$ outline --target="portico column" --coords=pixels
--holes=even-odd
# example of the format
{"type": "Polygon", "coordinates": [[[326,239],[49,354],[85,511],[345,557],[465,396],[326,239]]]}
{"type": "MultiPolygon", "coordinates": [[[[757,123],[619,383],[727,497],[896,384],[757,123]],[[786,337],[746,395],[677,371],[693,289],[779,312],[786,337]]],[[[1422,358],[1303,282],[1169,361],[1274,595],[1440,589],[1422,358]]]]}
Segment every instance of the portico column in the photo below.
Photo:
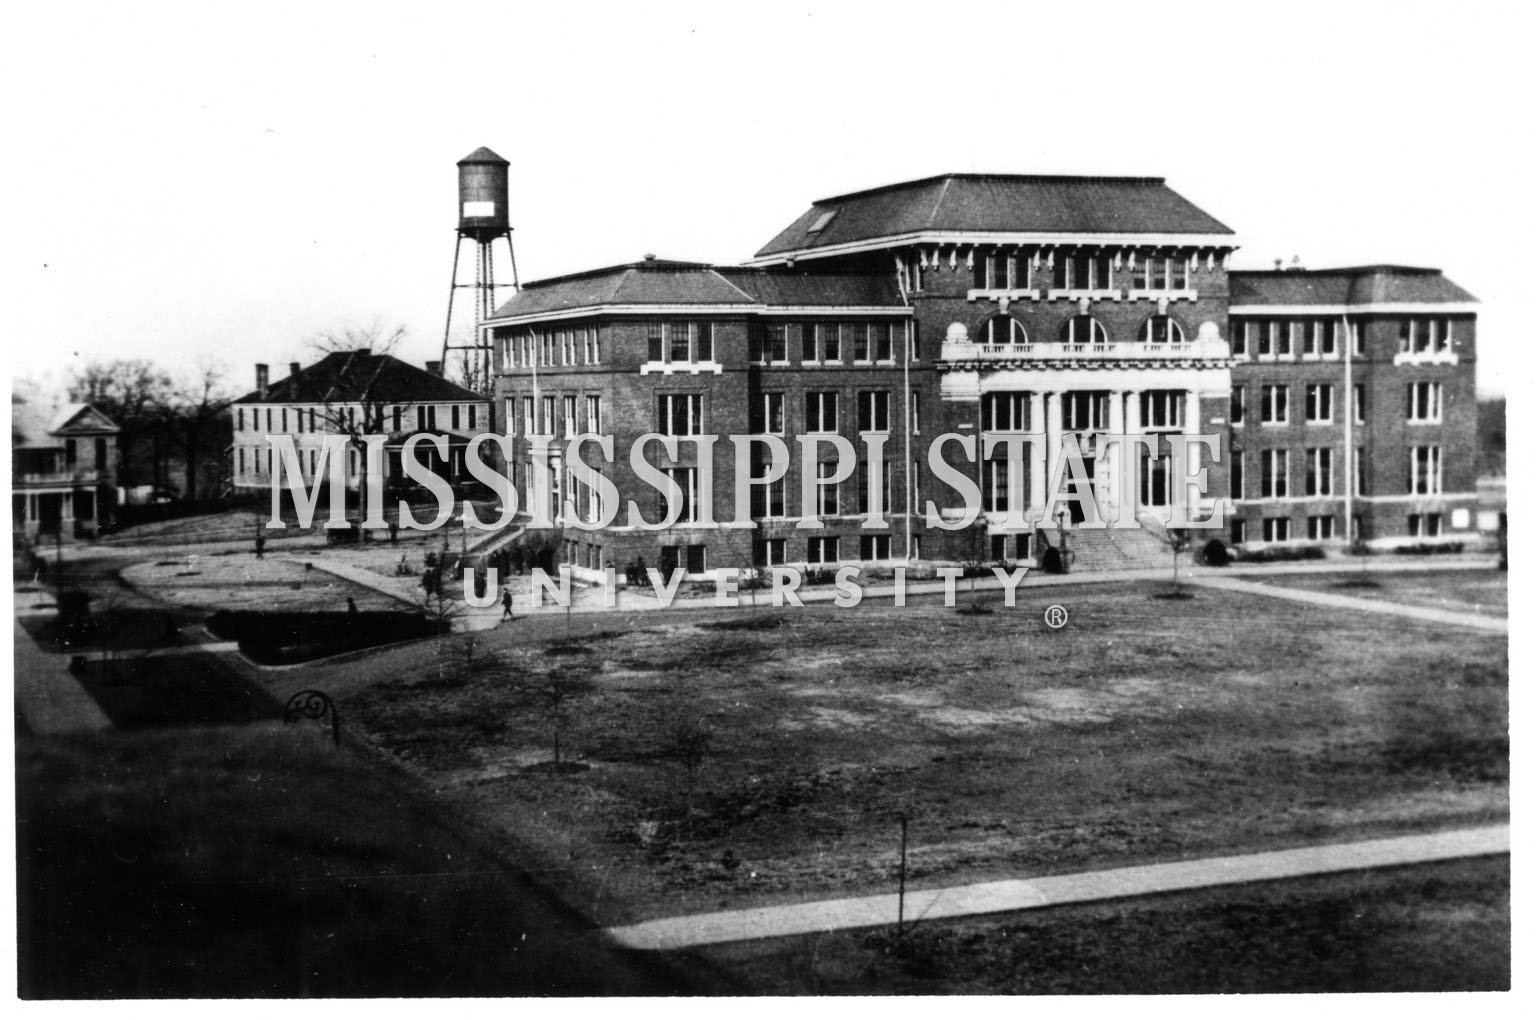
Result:
{"type": "MultiPolygon", "coordinates": [[[[1140,393],[1136,391],[1128,391],[1125,395],[1125,422],[1124,433],[1128,435],[1140,435],[1142,431],[1140,408],[1140,393]]],[[[1128,476],[1134,479],[1139,479],[1139,462],[1143,452],[1137,448],[1127,453],[1133,457],[1128,476]]],[[[1133,482],[1130,491],[1125,494],[1126,505],[1133,511],[1138,504],[1138,495],[1135,481],[1133,482]]]]}
{"type": "MultiPolygon", "coordinates": [[[[1201,418],[1198,390],[1190,389],[1185,394],[1184,436],[1198,435],[1201,430],[1201,418]]],[[[1201,449],[1196,445],[1191,443],[1185,446],[1189,456],[1185,470],[1192,476],[1201,469],[1201,449]]],[[[1189,508],[1190,516],[1193,516],[1201,494],[1197,486],[1192,483],[1184,486],[1184,502],[1189,508]]]]}
{"type": "MultiPolygon", "coordinates": [[[[1119,466],[1125,453],[1117,441],[1107,445],[1105,463],[1099,474],[1105,481],[1105,496],[1103,502],[1107,521],[1112,523],[1118,515],[1118,511],[1121,501],[1119,466]]],[[[1111,390],[1109,396],[1109,413],[1108,430],[1111,435],[1122,435],[1124,430],[1124,392],[1119,390],[1111,390]]]]}
{"type": "MultiPolygon", "coordinates": [[[[1043,444],[1031,443],[1030,450],[1028,509],[1039,509],[1044,507],[1047,482],[1046,471],[1046,450],[1043,444]]],[[[1038,391],[1030,393],[1030,431],[1038,433],[1046,433],[1046,406],[1045,395],[1038,391]]]]}
{"type": "Polygon", "coordinates": [[[1062,438],[1061,407],[1062,393],[1046,392],[1044,401],[1045,411],[1046,455],[1045,477],[1040,504],[1043,511],[1050,501],[1050,487],[1061,462],[1062,438]]]}

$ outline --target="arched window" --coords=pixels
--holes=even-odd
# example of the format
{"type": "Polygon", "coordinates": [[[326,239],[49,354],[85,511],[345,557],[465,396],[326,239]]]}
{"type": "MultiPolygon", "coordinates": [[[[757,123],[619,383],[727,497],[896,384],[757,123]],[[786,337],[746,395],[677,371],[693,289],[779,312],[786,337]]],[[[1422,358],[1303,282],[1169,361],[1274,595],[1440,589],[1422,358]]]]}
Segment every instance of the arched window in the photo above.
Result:
{"type": "Polygon", "coordinates": [[[986,344],[1021,344],[1028,343],[1028,336],[1023,324],[1009,315],[996,315],[986,321],[981,328],[979,342],[986,344]]]}
{"type": "Polygon", "coordinates": [[[1155,315],[1148,318],[1142,329],[1142,341],[1146,343],[1169,344],[1181,344],[1185,342],[1185,336],[1181,326],[1169,315],[1155,315]]]}
{"type": "Polygon", "coordinates": [[[1108,342],[1107,334],[1101,323],[1091,315],[1075,315],[1063,323],[1060,334],[1061,342],[1071,344],[1104,344],[1108,342]]]}

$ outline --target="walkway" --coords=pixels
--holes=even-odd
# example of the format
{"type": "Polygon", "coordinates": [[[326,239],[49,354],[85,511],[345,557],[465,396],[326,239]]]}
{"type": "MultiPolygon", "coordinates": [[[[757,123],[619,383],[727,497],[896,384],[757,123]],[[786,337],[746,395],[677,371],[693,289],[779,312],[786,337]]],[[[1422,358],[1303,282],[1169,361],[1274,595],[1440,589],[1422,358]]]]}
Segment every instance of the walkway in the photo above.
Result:
{"type": "MultiPolygon", "coordinates": [[[[1507,825],[1126,868],[1077,874],[984,883],[906,893],[905,916],[908,921],[955,918],[1034,909],[1218,886],[1509,853],[1511,828],[1507,825]]],[[[897,894],[888,894],[659,919],[605,930],[619,944],[632,949],[661,951],[729,942],[820,933],[841,929],[890,925],[897,919],[897,894]]]]}
{"type": "Polygon", "coordinates": [[[43,652],[18,622],[13,620],[15,699],[27,726],[34,733],[48,735],[78,732],[98,732],[111,728],[109,719],[79,681],[68,669],[70,655],[43,652]]]}
{"type": "Polygon", "coordinates": [[[1401,603],[1261,584],[1236,578],[1203,574],[1190,578],[1191,583],[1207,588],[1262,596],[1313,605],[1398,616],[1504,634],[1509,634],[1509,620],[1481,614],[1409,605],[1401,603]]]}

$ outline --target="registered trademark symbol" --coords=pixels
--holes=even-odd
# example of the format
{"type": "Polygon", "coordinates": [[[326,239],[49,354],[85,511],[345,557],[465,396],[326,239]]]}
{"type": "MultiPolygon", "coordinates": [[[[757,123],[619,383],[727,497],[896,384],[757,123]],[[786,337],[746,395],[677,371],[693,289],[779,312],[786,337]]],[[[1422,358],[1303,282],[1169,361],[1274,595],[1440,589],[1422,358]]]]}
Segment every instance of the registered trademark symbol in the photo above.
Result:
{"type": "Polygon", "coordinates": [[[1068,611],[1062,606],[1058,604],[1052,604],[1044,611],[1044,622],[1051,629],[1058,630],[1064,627],[1069,619],[1068,611]]]}

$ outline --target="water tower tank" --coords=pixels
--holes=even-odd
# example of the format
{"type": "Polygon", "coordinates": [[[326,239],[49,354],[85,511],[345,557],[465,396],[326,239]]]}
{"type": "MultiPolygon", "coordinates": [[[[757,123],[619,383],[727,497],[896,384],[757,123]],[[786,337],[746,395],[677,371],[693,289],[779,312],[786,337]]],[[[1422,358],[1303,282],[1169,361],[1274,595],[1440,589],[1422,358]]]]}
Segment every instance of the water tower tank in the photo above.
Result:
{"type": "Polygon", "coordinates": [[[460,232],[468,235],[485,234],[504,234],[509,228],[507,201],[508,195],[508,162],[490,149],[482,147],[458,162],[459,174],[460,232]]]}

